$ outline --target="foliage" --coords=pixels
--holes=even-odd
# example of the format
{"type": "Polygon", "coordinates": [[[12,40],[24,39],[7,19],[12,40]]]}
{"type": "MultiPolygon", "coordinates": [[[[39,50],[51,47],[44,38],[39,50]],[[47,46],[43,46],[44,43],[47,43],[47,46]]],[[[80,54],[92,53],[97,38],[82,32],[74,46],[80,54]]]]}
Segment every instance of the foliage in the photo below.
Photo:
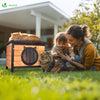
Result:
{"type": "Polygon", "coordinates": [[[91,39],[95,44],[98,50],[99,49],[100,49],[99,45],[100,47],[100,0],[90,1],[92,0],[85,0],[79,4],[79,9],[76,9],[74,12],[74,16],[72,17],[70,21],[69,20],[65,23],[63,27],[65,31],[66,27],[68,27],[70,25],[75,24],[84,25],[88,25],[92,34],[92,39],[91,39]]]}
{"type": "Polygon", "coordinates": [[[6,70],[5,67],[6,66],[0,66],[0,100],[100,100],[100,93],[99,95],[100,87],[100,80],[99,75],[100,77],[100,72],[98,71],[91,71],[71,72],[53,73],[43,73],[40,68],[36,68],[24,69],[25,68],[19,69],[15,69],[13,73],[9,70],[11,69],[6,70]]]}

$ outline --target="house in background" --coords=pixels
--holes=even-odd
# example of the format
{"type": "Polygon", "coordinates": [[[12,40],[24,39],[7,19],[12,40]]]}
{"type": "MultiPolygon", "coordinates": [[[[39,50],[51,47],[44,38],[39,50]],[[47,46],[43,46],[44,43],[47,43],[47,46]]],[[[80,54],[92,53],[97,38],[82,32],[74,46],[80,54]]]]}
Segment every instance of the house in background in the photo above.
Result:
{"type": "Polygon", "coordinates": [[[59,29],[63,25],[66,20],[68,20],[68,16],[60,9],[50,2],[48,1],[46,2],[38,3],[24,6],[13,8],[6,9],[4,10],[0,10],[0,39],[1,43],[5,43],[4,44],[8,42],[10,35],[13,32],[22,32],[27,33],[34,34],[41,38],[43,41],[48,43],[47,48],[48,49],[50,49],[51,48],[53,44],[53,40],[59,29]]]}

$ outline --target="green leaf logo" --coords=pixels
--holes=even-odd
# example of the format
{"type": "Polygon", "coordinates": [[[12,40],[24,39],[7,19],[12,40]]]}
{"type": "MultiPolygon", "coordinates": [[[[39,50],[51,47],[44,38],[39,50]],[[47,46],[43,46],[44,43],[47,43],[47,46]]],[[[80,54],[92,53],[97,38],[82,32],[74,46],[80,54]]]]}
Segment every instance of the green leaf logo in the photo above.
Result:
{"type": "Polygon", "coordinates": [[[7,4],[5,2],[3,5],[2,3],[2,7],[7,7],[7,4]]]}

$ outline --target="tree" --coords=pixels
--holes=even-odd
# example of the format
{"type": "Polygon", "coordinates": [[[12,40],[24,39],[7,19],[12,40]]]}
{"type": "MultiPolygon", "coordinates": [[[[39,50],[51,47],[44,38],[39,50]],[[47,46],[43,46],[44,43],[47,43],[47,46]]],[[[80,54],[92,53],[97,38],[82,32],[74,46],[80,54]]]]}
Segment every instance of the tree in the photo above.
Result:
{"type": "Polygon", "coordinates": [[[84,0],[84,2],[81,2],[79,5],[79,9],[76,9],[74,12],[74,16],[64,24],[63,29],[65,30],[68,26],[73,24],[84,25],[84,24],[89,26],[90,28],[90,30],[92,34],[92,38],[91,39],[95,44],[98,50],[99,49],[100,51],[100,2],[99,4],[100,0],[95,0],[95,2],[92,1],[91,3],[89,0],[84,0]]]}

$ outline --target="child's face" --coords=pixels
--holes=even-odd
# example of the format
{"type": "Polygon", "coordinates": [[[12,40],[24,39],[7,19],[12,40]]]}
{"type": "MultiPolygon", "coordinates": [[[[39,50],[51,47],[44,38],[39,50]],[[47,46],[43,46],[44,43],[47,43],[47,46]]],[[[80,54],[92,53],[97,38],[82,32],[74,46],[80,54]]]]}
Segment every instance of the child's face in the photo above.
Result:
{"type": "Polygon", "coordinates": [[[64,49],[67,45],[67,43],[59,42],[61,43],[57,42],[56,45],[59,49],[64,49]]]}

